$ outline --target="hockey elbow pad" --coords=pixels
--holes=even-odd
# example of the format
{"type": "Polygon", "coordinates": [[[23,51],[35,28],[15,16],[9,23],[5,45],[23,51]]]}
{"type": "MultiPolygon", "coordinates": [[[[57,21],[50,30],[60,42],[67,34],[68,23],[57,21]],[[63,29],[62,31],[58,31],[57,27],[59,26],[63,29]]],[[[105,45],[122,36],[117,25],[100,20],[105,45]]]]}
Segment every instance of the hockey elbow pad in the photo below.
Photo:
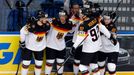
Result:
{"type": "Polygon", "coordinates": [[[19,41],[19,45],[21,49],[25,49],[25,41],[23,42],[19,41]]]}

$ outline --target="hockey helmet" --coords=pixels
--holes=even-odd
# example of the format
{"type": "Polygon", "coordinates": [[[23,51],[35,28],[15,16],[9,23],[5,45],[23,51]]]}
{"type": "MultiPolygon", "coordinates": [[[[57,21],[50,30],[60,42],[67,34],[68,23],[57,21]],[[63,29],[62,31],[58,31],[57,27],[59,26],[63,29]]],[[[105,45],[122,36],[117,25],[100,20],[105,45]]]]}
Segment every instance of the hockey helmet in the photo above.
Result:
{"type": "Polygon", "coordinates": [[[47,18],[48,16],[48,14],[41,10],[38,10],[36,13],[36,17],[39,21],[40,18],[47,18]]]}
{"type": "Polygon", "coordinates": [[[60,16],[68,16],[67,12],[64,10],[60,10],[58,14],[60,16]]]}
{"type": "Polygon", "coordinates": [[[112,19],[114,19],[116,17],[116,13],[112,11],[108,11],[103,15],[106,16],[107,16],[111,18],[112,19]]]}

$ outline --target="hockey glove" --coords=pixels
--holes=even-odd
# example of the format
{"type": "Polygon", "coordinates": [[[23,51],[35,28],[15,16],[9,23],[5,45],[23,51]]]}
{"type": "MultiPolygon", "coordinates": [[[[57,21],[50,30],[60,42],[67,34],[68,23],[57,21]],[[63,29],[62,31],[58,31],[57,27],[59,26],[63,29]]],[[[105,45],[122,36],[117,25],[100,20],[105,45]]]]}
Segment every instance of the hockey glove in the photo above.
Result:
{"type": "Polygon", "coordinates": [[[113,37],[112,33],[110,39],[110,40],[115,46],[117,43],[117,39],[113,37]]]}
{"type": "Polygon", "coordinates": [[[75,52],[75,48],[73,47],[72,47],[69,53],[69,55],[74,56],[75,52]]]}
{"type": "Polygon", "coordinates": [[[26,48],[25,45],[25,41],[23,42],[19,41],[20,47],[22,50],[26,48]]]}

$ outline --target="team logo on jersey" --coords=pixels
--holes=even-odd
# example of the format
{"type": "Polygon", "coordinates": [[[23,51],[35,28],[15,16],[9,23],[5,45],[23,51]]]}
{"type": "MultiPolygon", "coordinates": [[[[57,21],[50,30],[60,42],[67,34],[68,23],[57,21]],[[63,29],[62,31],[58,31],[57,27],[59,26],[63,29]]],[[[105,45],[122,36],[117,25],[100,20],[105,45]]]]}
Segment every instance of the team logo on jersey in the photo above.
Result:
{"type": "Polygon", "coordinates": [[[36,41],[38,42],[42,41],[46,33],[47,32],[37,32],[33,33],[38,36],[37,37],[36,41]]]}
{"type": "Polygon", "coordinates": [[[64,38],[63,37],[64,33],[58,32],[57,36],[55,37],[58,39],[64,38]]]}
{"type": "Polygon", "coordinates": [[[38,36],[36,40],[38,42],[42,41],[44,37],[40,37],[38,36]]]}

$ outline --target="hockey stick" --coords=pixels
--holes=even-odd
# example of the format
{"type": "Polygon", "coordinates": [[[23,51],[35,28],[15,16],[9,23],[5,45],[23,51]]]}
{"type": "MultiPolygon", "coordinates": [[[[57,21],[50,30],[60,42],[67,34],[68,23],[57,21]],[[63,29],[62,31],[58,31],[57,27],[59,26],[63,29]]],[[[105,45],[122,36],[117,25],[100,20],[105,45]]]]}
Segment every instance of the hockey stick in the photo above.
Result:
{"type": "Polygon", "coordinates": [[[27,4],[26,5],[26,10],[29,15],[29,10],[28,9],[29,5],[33,2],[33,0],[29,0],[27,4]]]}
{"type": "Polygon", "coordinates": [[[117,10],[118,12],[118,9],[123,0],[121,0],[118,4],[115,10],[112,14],[116,12],[117,10]]]}
{"type": "MultiPolygon", "coordinates": [[[[121,0],[118,4],[116,8],[116,9],[112,14],[118,11],[118,9],[123,0],[121,0]]],[[[118,16],[113,19],[113,23],[114,23],[118,20],[119,16],[118,16]]]]}
{"type": "Polygon", "coordinates": [[[19,64],[18,62],[17,70],[15,75],[18,75],[19,68],[22,60],[20,58],[19,64]]]}
{"type": "Polygon", "coordinates": [[[29,0],[30,1],[26,4],[26,8],[27,16],[28,19],[29,13],[29,8],[28,10],[29,5],[33,2],[33,0],[29,0]]]}
{"type": "MultiPolygon", "coordinates": [[[[70,59],[71,55],[70,54],[67,58],[62,64],[59,68],[60,69],[56,69],[58,70],[53,74],[56,75],[57,72],[58,74],[58,72],[63,66],[63,64],[64,66],[66,62],[70,59]]],[[[85,40],[89,35],[87,34],[85,37],[76,48],[77,49],[85,40]]]]}
{"type": "Polygon", "coordinates": [[[33,0],[28,0],[30,1],[26,4],[26,8],[27,7],[31,4],[33,0]]]}
{"type": "MultiPolygon", "coordinates": [[[[118,4],[115,10],[116,11],[114,11],[110,14],[113,14],[117,12],[119,7],[123,0],[121,0],[118,4]]],[[[118,20],[119,16],[118,16],[113,19],[113,23],[114,23],[118,20]]]]}
{"type": "Polygon", "coordinates": [[[7,4],[10,9],[11,11],[12,9],[12,8],[8,1],[9,0],[5,0],[7,4]]]}
{"type": "Polygon", "coordinates": [[[16,74],[14,75],[18,75],[19,68],[22,61],[22,49],[20,47],[21,51],[20,54],[21,52],[20,57],[21,57],[18,64],[16,74]]]}
{"type": "Polygon", "coordinates": [[[119,7],[123,0],[121,0],[118,4],[116,9],[115,12],[117,11],[119,7]]]}
{"type": "Polygon", "coordinates": [[[118,16],[113,20],[113,24],[114,23],[118,20],[119,16],[118,16]]]}

